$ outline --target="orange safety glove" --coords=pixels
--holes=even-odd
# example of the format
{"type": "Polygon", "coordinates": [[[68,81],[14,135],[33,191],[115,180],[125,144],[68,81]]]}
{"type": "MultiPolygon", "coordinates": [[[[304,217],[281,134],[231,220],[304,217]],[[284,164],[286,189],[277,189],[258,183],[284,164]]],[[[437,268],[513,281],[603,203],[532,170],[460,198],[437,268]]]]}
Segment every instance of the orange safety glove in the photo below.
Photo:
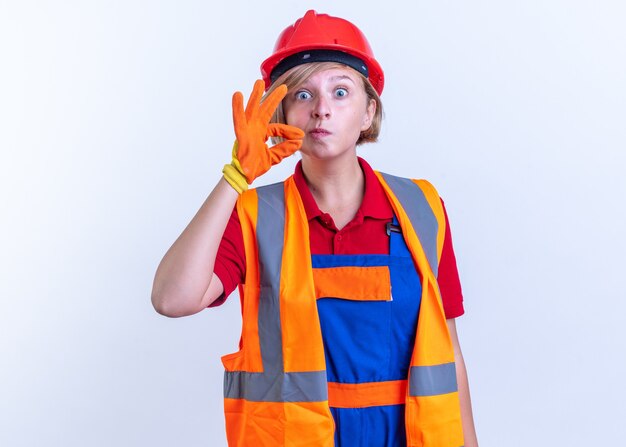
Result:
{"type": "Polygon", "coordinates": [[[261,100],[265,87],[263,80],[257,80],[244,111],[243,104],[243,96],[241,92],[235,92],[232,99],[233,119],[236,137],[232,152],[232,162],[225,165],[223,171],[224,177],[234,189],[240,193],[246,190],[253,181],[283,159],[291,155],[301,147],[304,132],[297,127],[276,123],[269,123],[275,110],[286,94],[288,90],[286,85],[279,85],[262,103],[261,100]],[[266,141],[273,136],[283,137],[285,141],[268,148],[266,141]]]}

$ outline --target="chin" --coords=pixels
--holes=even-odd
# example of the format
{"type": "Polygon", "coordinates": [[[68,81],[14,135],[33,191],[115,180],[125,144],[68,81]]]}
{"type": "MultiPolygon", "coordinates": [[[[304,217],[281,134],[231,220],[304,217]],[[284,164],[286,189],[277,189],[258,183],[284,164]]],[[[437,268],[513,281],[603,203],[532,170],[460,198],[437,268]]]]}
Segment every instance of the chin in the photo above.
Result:
{"type": "Polygon", "coordinates": [[[303,145],[299,151],[304,155],[311,156],[316,158],[321,156],[330,154],[333,150],[328,145],[321,142],[316,141],[310,142],[305,141],[303,145]]]}

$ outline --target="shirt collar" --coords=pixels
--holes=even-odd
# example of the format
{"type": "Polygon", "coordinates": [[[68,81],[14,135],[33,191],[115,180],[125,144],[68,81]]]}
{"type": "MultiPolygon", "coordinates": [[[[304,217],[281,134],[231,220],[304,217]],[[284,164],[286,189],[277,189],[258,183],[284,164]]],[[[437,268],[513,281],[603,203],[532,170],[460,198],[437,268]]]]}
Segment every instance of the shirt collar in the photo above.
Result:
{"type": "MultiPolygon", "coordinates": [[[[369,217],[381,219],[393,218],[393,211],[380,182],[370,165],[361,157],[357,157],[365,178],[365,190],[363,200],[359,212],[365,217],[369,217]]],[[[306,182],[301,165],[303,161],[299,161],[295,168],[294,179],[303,203],[307,217],[309,221],[319,216],[323,213],[319,208],[312,195],[306,182]]]]}

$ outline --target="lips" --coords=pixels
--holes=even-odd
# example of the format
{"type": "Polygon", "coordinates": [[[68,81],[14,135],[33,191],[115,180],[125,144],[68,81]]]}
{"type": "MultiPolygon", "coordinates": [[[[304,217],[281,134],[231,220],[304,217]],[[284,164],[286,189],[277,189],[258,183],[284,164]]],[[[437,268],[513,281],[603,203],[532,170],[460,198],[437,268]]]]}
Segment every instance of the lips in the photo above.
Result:
{"type": "Polygon", "coordinates": [[[329,135],[331,135],[331,132],[325,129],[321,128],[316,128],[308,132],[311,136],[319,138],[322,137],[329,135]]]}

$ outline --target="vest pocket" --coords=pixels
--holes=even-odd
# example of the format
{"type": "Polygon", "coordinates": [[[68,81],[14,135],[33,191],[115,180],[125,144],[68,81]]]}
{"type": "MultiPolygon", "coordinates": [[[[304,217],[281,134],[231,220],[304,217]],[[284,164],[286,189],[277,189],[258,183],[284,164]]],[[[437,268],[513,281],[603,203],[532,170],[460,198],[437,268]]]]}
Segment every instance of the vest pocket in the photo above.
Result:
{"type": "Polygon", "coordinates": [[[339,266],[335,267],[313,268],[313,275],[316,297],[317,299],[330,297],[358,301],[391,301],[391,285],[389,268],[386,266],[339,266]]]}
{"type": "Polygon", "coordinates": [[[257,285],[251,285],[241,284],[239,290],[243,316],[241,336],[238,351],[225,355],[221,357],[222,363],[226,371],[237,371],[262,372],[262,361],[260,351],[257,323],[258,319],[258,298],[260,294],[260,287],[257,285]]]}
{"type": "Polygon", "coordinates": [[[223,365],[226,371],[236,371],[240,370],[241,359],[243,356],[243,350],[241,350],[236,352],[222,356],[221,359],[223,365]]]}
{"type": "Polygon", "coordinates": [[[313,268],[313,275],[326,358],[328,381],[346,383],[372,382],[386,379],[389,370],[391,337],[392,304],[390,271],[387,265],[335,265],[313,268]]]}

